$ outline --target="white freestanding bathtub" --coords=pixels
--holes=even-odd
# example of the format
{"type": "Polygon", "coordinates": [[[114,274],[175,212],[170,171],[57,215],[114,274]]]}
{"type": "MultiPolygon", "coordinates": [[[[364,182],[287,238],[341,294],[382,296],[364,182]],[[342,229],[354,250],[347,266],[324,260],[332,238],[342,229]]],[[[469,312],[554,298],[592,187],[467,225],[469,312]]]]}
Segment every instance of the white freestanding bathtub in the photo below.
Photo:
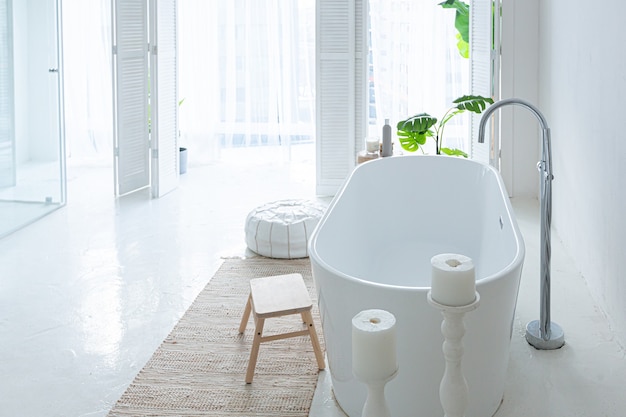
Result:
{"type": "Polygon", "coordinates": [[[309,240],[309,251],[317,293],[334,393],[339,404],[350,417],[359,417],[366,398],[366,387],[353,376],[351,352],[351,318],[364,309],[383,309],[395,314],[396,323],[399,371],[397,377],[387,384],[386,395],[392,416],[443,416],[438,392],[445,365],[442,350],[443,337],[440,330],[443,315],[427,303],[431,272],[430,258],[439,253],[459,253],[473,258],[476,272],[476,287],[481,297],[480,307],[465,316],[463,371],[469,386],[467,417],[488,417],[495,413],[503,398],[513,322],[525,249],[502,179],[492,167],[474,161],[453,157],[420,155],[384,158],[365,163],[356,168],[331,203],[309,240]]]}

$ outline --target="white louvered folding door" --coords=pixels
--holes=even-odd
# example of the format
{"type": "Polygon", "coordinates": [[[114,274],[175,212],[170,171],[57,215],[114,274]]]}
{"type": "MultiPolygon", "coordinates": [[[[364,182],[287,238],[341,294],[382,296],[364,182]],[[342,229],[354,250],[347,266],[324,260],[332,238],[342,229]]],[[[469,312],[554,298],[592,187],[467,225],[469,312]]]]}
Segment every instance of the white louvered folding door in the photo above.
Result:
{"type": "Polygon", "coordinates": [[[113,35],[114,127],[115,175],[116,195],[123,195],[150,185],[148,114],[148,20],[146,0],[113,0],[113,35]]]}
{"type": "Polygon", "coordinates": [[[354,167],[357,149],[366,134],[366,99],[367,85],[366,80],[367,58],[367,0],[318,0],[316,14],[316,148],[317,163],[316,188],[319,195],[332,195],[337,191],[354,167]]]}
{"type": "MultiPolygon", "coordinates": [[[[470,70],[471,94],[491,97],[496,101],[499,97],[499,54],[500,44],[499,25],[500,7],[499,0],[471,0],[470,5],[470,70]]],[[[491,164],[498,168],[499,156],[499,150],[497,115],[493,116],[486,130],[485,140],[483,144],[478,143],[478,132],[481,115],[471,114],[471,157],[482,162],[491,164]]]]}
{"type": "Polygon", "coordinates": [[[150,186],[153,197],[159,197],[175,188],[178,183],[178,145],[177,70],[177,0],[113,0],[113,48],[115,183],[117,195],[123,195],[150,186]]]}
{"type": "Polygon", "coordinates": [[[151,16],[151,60],[152,144],[152,195],[156,198],[161,196],[176,188],[178,184],[179,174],[178,121],[177,66],[177,0],[151,0],[150,6],[151,16]]]}

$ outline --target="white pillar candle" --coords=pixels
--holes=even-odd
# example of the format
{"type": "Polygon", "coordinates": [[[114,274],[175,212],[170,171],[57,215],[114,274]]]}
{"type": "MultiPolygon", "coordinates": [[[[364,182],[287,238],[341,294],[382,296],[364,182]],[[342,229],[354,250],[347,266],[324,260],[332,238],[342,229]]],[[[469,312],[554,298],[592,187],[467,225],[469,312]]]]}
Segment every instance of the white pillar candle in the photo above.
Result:
{"type": "Polygon", "coordinates": [[[475,301],[476,296],[475,277],[475,271],[472,259],[466,256],[457,254],[440,254],[435,256],[431,259],[432,271],[431,294],[432,299],[440,304],[451,306],[462,306],[470,304],[475,301]]]}
{"type": "Polygon", "coordinates": [[[379,140],[378,138],[372,138],[368,137],[367,139],[366,137],[366,148],[367,152],[372,153],[378,153],[380,149],[380,145],[379,140]]]}
{"type": "Polygon", "coordinates": [[[374,381],[385,380],[392,376],[397,370],[396,333],[396,320],[393,314],[384,310],[373,309],[362,311],[352,318],[352,362],[354,375],[362,381],[374,381]]]}

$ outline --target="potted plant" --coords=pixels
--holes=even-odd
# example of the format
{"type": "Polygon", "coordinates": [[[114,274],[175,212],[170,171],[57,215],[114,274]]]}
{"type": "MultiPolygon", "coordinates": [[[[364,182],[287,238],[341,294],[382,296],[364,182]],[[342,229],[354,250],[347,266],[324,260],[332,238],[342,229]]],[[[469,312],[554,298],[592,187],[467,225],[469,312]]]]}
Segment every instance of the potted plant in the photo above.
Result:
{"type": "Polygon", "coordinates": [[[493,99],[480,96],[466,95],[452,101],[455,105],[446,111],[440,121],[427,113],[420,113],[397,123],[397,133],[400,144],[406,151],[413,152],[417,151],[421,146],[425,145],[428,137],[432,137],[435,142],[437,155],[444,154],[448,155],[468,157],[467,153],[461,150],[448,148],[442,146],[445,125],[455,116],[468,111],[479,114],[486,108],[488,104],[493,104],[493,99]]]}

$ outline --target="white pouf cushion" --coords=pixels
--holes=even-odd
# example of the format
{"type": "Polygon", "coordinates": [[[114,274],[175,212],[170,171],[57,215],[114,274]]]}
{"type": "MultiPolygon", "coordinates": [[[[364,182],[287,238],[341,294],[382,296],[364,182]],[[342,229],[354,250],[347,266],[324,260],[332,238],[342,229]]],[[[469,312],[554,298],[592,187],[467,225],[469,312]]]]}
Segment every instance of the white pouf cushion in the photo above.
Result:
{"type": "Polygon", "coordinates": [[[268,203],[256,208],[249,213],[246,220],[245,231],[246,243],[249,249],[256,253],[267,257],[289,259],[308,257],[307,243],[310,236],[326,209],[324,205],[313,201],[305,200],[282,200],[268,203]]]}

